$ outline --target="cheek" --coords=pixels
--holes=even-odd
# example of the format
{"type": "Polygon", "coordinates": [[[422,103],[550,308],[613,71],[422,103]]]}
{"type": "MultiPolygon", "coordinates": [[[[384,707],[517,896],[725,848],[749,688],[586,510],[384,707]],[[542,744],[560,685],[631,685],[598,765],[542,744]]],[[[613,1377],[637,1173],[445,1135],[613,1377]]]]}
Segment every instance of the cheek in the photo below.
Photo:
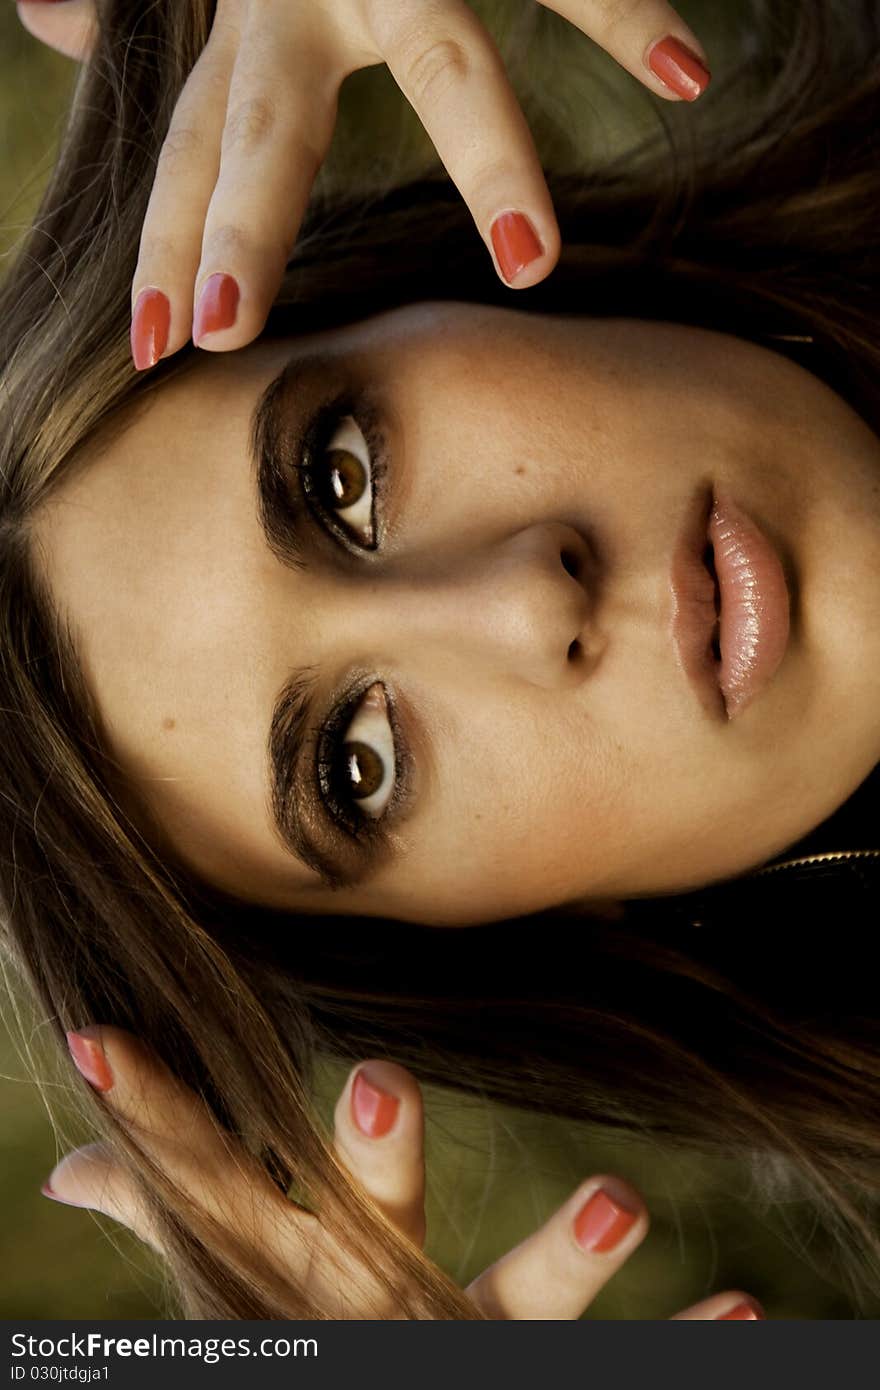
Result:
{"type": "Polygon", "coordinates": [[[618,813],[625,774],[616,749],[600,737],[582,711],[572,707],[552,712],[550,699],[499,700],[497,693],[475,700],[436,750],[437,774],[429,803],[410,829],[402,828],[403,853],[386,889],[394,898],[394,912],[435,924],[461,924],[518,915],[562,903],[601,887],[609,862],[616,862],[624,819],[618,813]]]}

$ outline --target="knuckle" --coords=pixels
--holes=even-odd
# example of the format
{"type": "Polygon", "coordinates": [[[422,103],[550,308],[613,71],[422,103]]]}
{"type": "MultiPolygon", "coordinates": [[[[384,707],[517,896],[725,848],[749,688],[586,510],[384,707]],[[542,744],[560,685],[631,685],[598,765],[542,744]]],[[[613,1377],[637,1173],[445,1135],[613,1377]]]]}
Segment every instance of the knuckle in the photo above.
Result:
{"type": "Polygon", "coordinates": [[[598,0],[597,8],[598,14],[598,23],[603,40],[615,37],[619,32],[631,26],[645,6],[645,0],[598,0]]]}
{"type": "Polygon", "coordinates": [[[277,125],[277,106],[268,98],[261,95],[248,98],[234,105],[229,111],[223,136],[222,148],[224,153],[233,150],[247,154],[260,147],[271,136],[277,125]]]}
{"type": "Polygon", "coordinates": [[[402,39],[398,38],[398,63],[417,104],[429,105],[442,101],[452,89],[467,77],[471,69],[471,60],[463,45],[452,38],[439,38],[426,44],[422,35],[406,32],[402,39]]]}
{"type": "Polygon", "coordinates": [[[175,178],[203,153],[205,142],[204,134],[197,125],[181,124],[170,128],[161,149],[157,164],[157,174],[163,177],[175,178]]]}
{"type": "Polygon", "coordinates": [[[521,179],[524,161],[521,159],[518,167],[512,165],[510,160],[506,155],[487,158],[476,151],[477,159],[469,164],[463,160],[460,172],[467,180],[469,186],[480,199],[480,206],[493,205],[498,194],[502,196],[517,186],[521,179]]]}
{"type": "Polygon", "coordinates": [[[241,226],[227,223],[211,229],[206,234],[202,257],[203,265],[221,264],[239,265],[253,253],[253,245],[251,237],[241,226]]]}
{"type": "Polygon", "coordinates": [[[145,229],[141,241],[138,263],[134,278],[134,285],[146,283],[157,273],[172,265],[179,256],[180,248],[166,234],[145,229]]]}
{"type": "Polygon", "coordinates": [[[281,273],[291,251],[288,241],[282,238],[276,228],[266,231],[265,236],[236,224],[224,223],[206,231],[202,252],[202,261],[197,280],[200,282],[205,273],[215,269],[237,270],[242,275],[249,268],[259,283],[281,273]]]}

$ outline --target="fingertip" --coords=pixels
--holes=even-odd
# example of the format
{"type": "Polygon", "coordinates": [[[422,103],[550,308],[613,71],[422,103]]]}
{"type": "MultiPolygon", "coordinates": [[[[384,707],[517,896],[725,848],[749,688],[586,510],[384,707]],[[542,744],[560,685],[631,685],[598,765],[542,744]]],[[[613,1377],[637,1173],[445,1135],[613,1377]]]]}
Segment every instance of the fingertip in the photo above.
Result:
{"type": "Polygon", "coordinates": [[[96,1090],[100,1092],[110,1091],[114,1083],[113,1071],[107,1058],[102,1037],[102,1031],[97,1025],[87,1025],[77,1030],[66,1031],[66,1041],[71,1058],[81,1076],[96,1090]]]}
{"type": "Polygon", "coordinates": [[[561,238],[555,220],[549,225],[516,210],[502,212],[493,220],[490,230],[490,242],[497,273],[507,287],[516,290],[529,288],[545,279],[557,265],[561,249],[561,238]]]}
{"type": "Polygon", "coordinates": [[[359,1069],[354,1078],[351,1091],[351,1115],[356,1128],[368,1138],[383,1138],[392,1130],[397,1120],[400,1109],[400,1097],[377,1083],[367,1065],[359,1069]]]}
{"type": "Polygon", "coordinates": [[[99,1141],[77,1148],[62,1156],[43,1183],[40,1190],[42,1195],[56,1202],[84,1209],[91,1209],[94,1204],[94,1195],[89,1189],[101,1175],[106,1174],[108,1166],[108,1156],[105,1148],[99,1141]]]}
{"type": "Polygon", "coordinates": [[[85,62],[93,51],[98,35],[98,22],[94,0],[68,0],[62,5],[34,3],[29,0],[17,0],[16,9],[19,21],[30,34],[48,47],[77,62],[85,62]]]}
{"type": "Polygon", "coordinates": [[[578,1190],[571,1201],[570,1226],[576,1244],[580,1250],[592,1253],[603,1254],[615,1251],[625,1243],[631,1247],[641,1242],[649,1229],[650,1221],[646,1206],[640,1194],[630,1183],[614,1174],[593,1175],[578,1190]]]}
{"type": "Polygon", "coordinates": [[[162,357],[167,349],[171,322],[171,306],[167,296],[156,287],[145,287],[139,292],[132,313],[130,340],[132,359],[137,371],[151,370],[162,357]]]}
{"type": "Polygon", "coordinates": [[[357,1064],[350,1073],[337,1107],[337,1124],[348,1124],[356,1134],[371,1139],[379,1139],[394,1135],[404,1128],[409,1131],[417,1118],[421,1119],[421,1098],[418,1084],[413,1076],[402,1065],[383,1059],[370,1059],[357,1064]]]}
{"type": "Polygon", "coordinates": [[[688,43],[675,36],[668,35],[662,39],[649,45],[644,57],[644,64],[648,71],[661,85],[659,95],[691,103],[695,101],[706,91],[712,79],[705,52],[691,39],[688,43]]]}
{"type": "Polygon", "coordinates": [[[739,1293],[727,1294],[729,1302],[725,1310],[715,1314],[713,1320],[766,1320],[767,1315],[760,1303],[750,1295],[739,1293]]]}
{"type": "Polygon", "coordinates": [[[195,305],[193,317],[192,339],[195,347],[203,347],[205,338],[214,334],[224,332],[234,327],[236,323],[241,295],[237,280],[232,275],[217,272],[209,275],[203,282],[195,305]]]}
{"type": "Polygon", "coordinates": [[[82,1204],[71,1199],[54,1190],[51,1185],[50,1180],[46,1179],[41,1186],[40,1191],[41,1195],[56,1203],[81,1208],[82,1204]]]}
{"type": "Polygon", "coordinates": [[[108,1098],[118,1109],[134,1086],[137,1078],[156,1064],[149,1049],[132,1033],[112,1025],[87,1024],[66,1034],[70,1054],[81,1075],[99,1092],[111,1093],[108,1098]],[[125,1096],[118,1095],[120,1079],[125,1096]]]}

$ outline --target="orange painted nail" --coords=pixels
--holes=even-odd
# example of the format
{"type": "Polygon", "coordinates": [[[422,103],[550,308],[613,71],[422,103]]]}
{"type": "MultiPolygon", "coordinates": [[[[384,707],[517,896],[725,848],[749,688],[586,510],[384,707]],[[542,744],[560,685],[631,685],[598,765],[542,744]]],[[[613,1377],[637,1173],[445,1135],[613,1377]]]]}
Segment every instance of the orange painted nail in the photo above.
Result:
{"type": "Polygon", "coordinates": [[[518,212],[508,212],[498,216],[492,224],[491,237],[493,247],[499,267],[505,280],[510,283],[518,273],[543,253],[543,247],[531,225],[523,214],[518,212]]]}
{"type": "Polygon", "coordinates": [[[614,1249],[636,1222],[639,1213],[630,1210],[618,1199],[612,1197],[600,1187],[590,1198],[574,1220],[574,1233],[577,1243],[585,1250],[598,1253],[603,1253],[614,1249]]]}
{"type": "Polygon", "coordinates": [[[239,286],[234,278],[226,274],[217,273],[208,277],[201,290],[195,313],[192,337],[194,343],[197,347],[207,334],[230,328],[235,324],[240,295],[239,286]]]}
{"type": "Polygon", "coordinates": [[[70,1054],[80,1074],[97,1090],[103,1092],[109,1090],[113,1085],[113,1076],[103,1048],[97,1036],[93,1035],[90,1031],[83,1029],[78,1032],[72,1031],[66,1034],[70,1054]]]}
{"type": "Polygon", "coordinates": [[[715,1320],[765,1320],[766,1316],[762,1308],[756,1301],[743,1301],[727,1312],[718,1316],[715,1320]]]}
{"type": "Polygon", "coordinates": [[[669,88],[686,101],[695,101],[709,85],[711,74],[698,56],[675,38],[669,37],[653,46],[648,56],[647,64],[651,71],[669,88]]]}
{"type": "Polygon", "coordinates": [[[136,369],[140,371],[153,367],[160,359],[166,348],[170,329],[170,303],[165,294],[156,288],[146,288],[139,293],[133,312],[130,337],[132,356],[136,369]]]}
{"type": "Polygon", "coordinates": [[[362,1070],[357,1073],[352,1087],[351,1102],[353,1121],[363,1134],[373,1138],[383,1137],[391,1130],[397,1117],[400,1103],[398,1098],[388,1093],[369,1081],[362,1070]]]}

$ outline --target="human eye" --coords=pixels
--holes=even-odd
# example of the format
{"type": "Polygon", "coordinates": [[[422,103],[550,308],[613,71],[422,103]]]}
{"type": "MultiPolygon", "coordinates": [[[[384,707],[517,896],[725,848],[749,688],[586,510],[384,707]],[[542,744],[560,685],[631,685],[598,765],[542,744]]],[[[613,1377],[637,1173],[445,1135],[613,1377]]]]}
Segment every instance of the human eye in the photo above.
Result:
{"type": "Polygon", "coordinates": [[[344,413],[331,407],[328,412],[323,412],[304,448],[300,468],[303,491],[307,501],[327,529],[338,538],[361,549],[376,549],[378,542],[376,507],[379,478],[384,467],[383,448],[379,432],[371,421],[360,422],[353,412],[344,413]]]}
{"type": "Polygon", "coordinates": [[[399,794],[399,742],[389,695],[381,681],[374,681],[369,687],[336,711],[323,731],[318,754],[318,777],[321,794],[333,817],[352,833],[363,832],[369,822],[379,822],[399,794]]]}

